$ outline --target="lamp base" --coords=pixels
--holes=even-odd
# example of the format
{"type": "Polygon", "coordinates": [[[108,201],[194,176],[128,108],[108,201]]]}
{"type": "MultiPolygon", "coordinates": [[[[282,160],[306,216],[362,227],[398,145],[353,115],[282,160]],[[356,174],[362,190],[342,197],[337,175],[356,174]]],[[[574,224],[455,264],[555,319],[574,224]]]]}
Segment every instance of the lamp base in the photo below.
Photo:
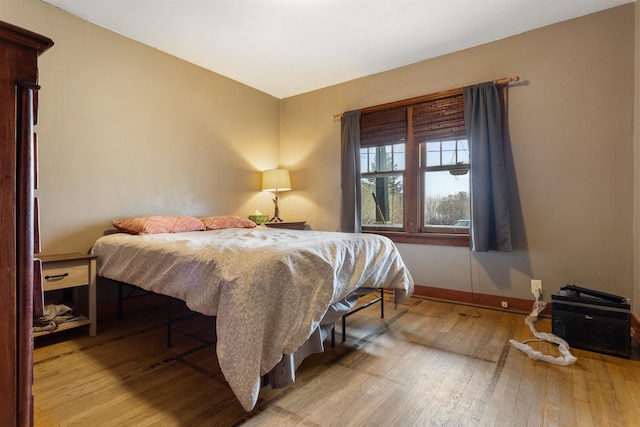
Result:
{"type": "Polygon", "coordinates": [[[283,222],[283,221],[279,216],[278,196],[278,192],[276,190],[276,194],[274,200],[273,198],[274,206],[274,216],[268,221],[271,222],[283,222]]]}

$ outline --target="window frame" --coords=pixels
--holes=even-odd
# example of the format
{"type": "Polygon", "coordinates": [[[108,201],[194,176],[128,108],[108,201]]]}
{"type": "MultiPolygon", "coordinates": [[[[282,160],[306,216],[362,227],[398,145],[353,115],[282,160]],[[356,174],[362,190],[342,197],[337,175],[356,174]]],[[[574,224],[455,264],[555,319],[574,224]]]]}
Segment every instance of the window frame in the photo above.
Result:
{"type": "MultiPolygon", "coordinates": [[[[404,193],[404,206],[403,227],[400,231],[396,228],[362,225],[362,232],[386,236],[396,243],[429,244],[449,246],[470,247],[470,240],[469,229],[461,230],[445,226],[439,227],[435,226],[423,227],[424,218],[423,199],[424,178],[422,173],[421,144],[415,144],[413,132],[413,105],[421,103],[461,95],[461,88],[382,105],[361,110],[365,113],[400,107],[406,107],[407,132],[405,143],[405,167],[403,175],[404,193]]],[[[361,183],[362,176],[357,177],[361,183]]]]}

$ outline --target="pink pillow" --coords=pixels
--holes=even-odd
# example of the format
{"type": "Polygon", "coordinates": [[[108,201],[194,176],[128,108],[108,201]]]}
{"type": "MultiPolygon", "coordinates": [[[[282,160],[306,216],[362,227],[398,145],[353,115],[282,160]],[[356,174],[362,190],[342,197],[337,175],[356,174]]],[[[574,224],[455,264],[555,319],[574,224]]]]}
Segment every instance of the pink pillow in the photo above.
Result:
{"type": "Polygon", "coordinates": [[[169,233],[204,230],[204,225],[198,218],[187,216],[148,216],[126,219],[119,221],[112,221],[112,224],[118,231],[136,235],[164,233],[169,233]]]}
{"type": "Polygon", "coordinates": [[[256,224],[248,219],[236,216],[210,216],[212,217],[199,218],[205,226],[205,230],[212,230],[230,228],[251,228],[256,227],[256,224]]]}

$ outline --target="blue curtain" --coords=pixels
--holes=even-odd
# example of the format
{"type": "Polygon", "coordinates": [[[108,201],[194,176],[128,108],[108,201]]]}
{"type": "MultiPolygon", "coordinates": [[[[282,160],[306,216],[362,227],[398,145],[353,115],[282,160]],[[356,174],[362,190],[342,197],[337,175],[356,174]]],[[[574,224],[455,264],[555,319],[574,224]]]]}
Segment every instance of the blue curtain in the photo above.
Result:
{"type": "Polygon", "coordinates": [[[342,182],[341,231],[346,232],[361,232],[361,197],[359,177],[360,177],[360,111],[350,111],[343,113],[341,121],[342,159],[342,182]]]}
{"type": "Polygon", "coordinates": [[[512,251],[510,218],[507,194],[507,186],[503,140],[502,111],[498,89],[494,83],[490,82],[463,88],[466,131],[470,146],[471,184],[470,196],[471,200],[471,251],[508,251],[512,251]]]}

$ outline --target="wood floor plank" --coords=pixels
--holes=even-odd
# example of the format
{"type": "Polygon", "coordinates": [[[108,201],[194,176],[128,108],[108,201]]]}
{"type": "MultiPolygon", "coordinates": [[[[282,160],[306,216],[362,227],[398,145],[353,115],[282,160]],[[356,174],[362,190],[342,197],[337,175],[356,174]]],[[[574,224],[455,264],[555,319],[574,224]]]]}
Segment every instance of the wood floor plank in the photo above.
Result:
{"type": "MultiPolygon", "coordinates": [[[[222,375],[215,354],[215,326],[210,318],[196,316],[173,325],[173,347],[167,348],[163,310],[133,313],[122,321],[101,318],[99,335],[93,338],[73,333],[36,341],[34,360],[34,401],[36,426],[243,426],[488,426],[640,426],[640,364],[636,347],[630,360],[572,348],[579,362],[568,367],[532,360],[509,343],[509,338],[520,342],[533,337],[522,315],[414,298],[394,309],[387,309],[383,320],[374,307],[349,317],[346,341],[334,347],[306,359],[296,374],[296,383],[284,389],[262,388],[256,408],[248,413],[241,407],[222,375]]],[[[530,343],[533,347],[551,355],[558,350],[549,343],[530,343]]],[[[550,331],[549,318],[535,323],[539,331],[550,331]]]]}

